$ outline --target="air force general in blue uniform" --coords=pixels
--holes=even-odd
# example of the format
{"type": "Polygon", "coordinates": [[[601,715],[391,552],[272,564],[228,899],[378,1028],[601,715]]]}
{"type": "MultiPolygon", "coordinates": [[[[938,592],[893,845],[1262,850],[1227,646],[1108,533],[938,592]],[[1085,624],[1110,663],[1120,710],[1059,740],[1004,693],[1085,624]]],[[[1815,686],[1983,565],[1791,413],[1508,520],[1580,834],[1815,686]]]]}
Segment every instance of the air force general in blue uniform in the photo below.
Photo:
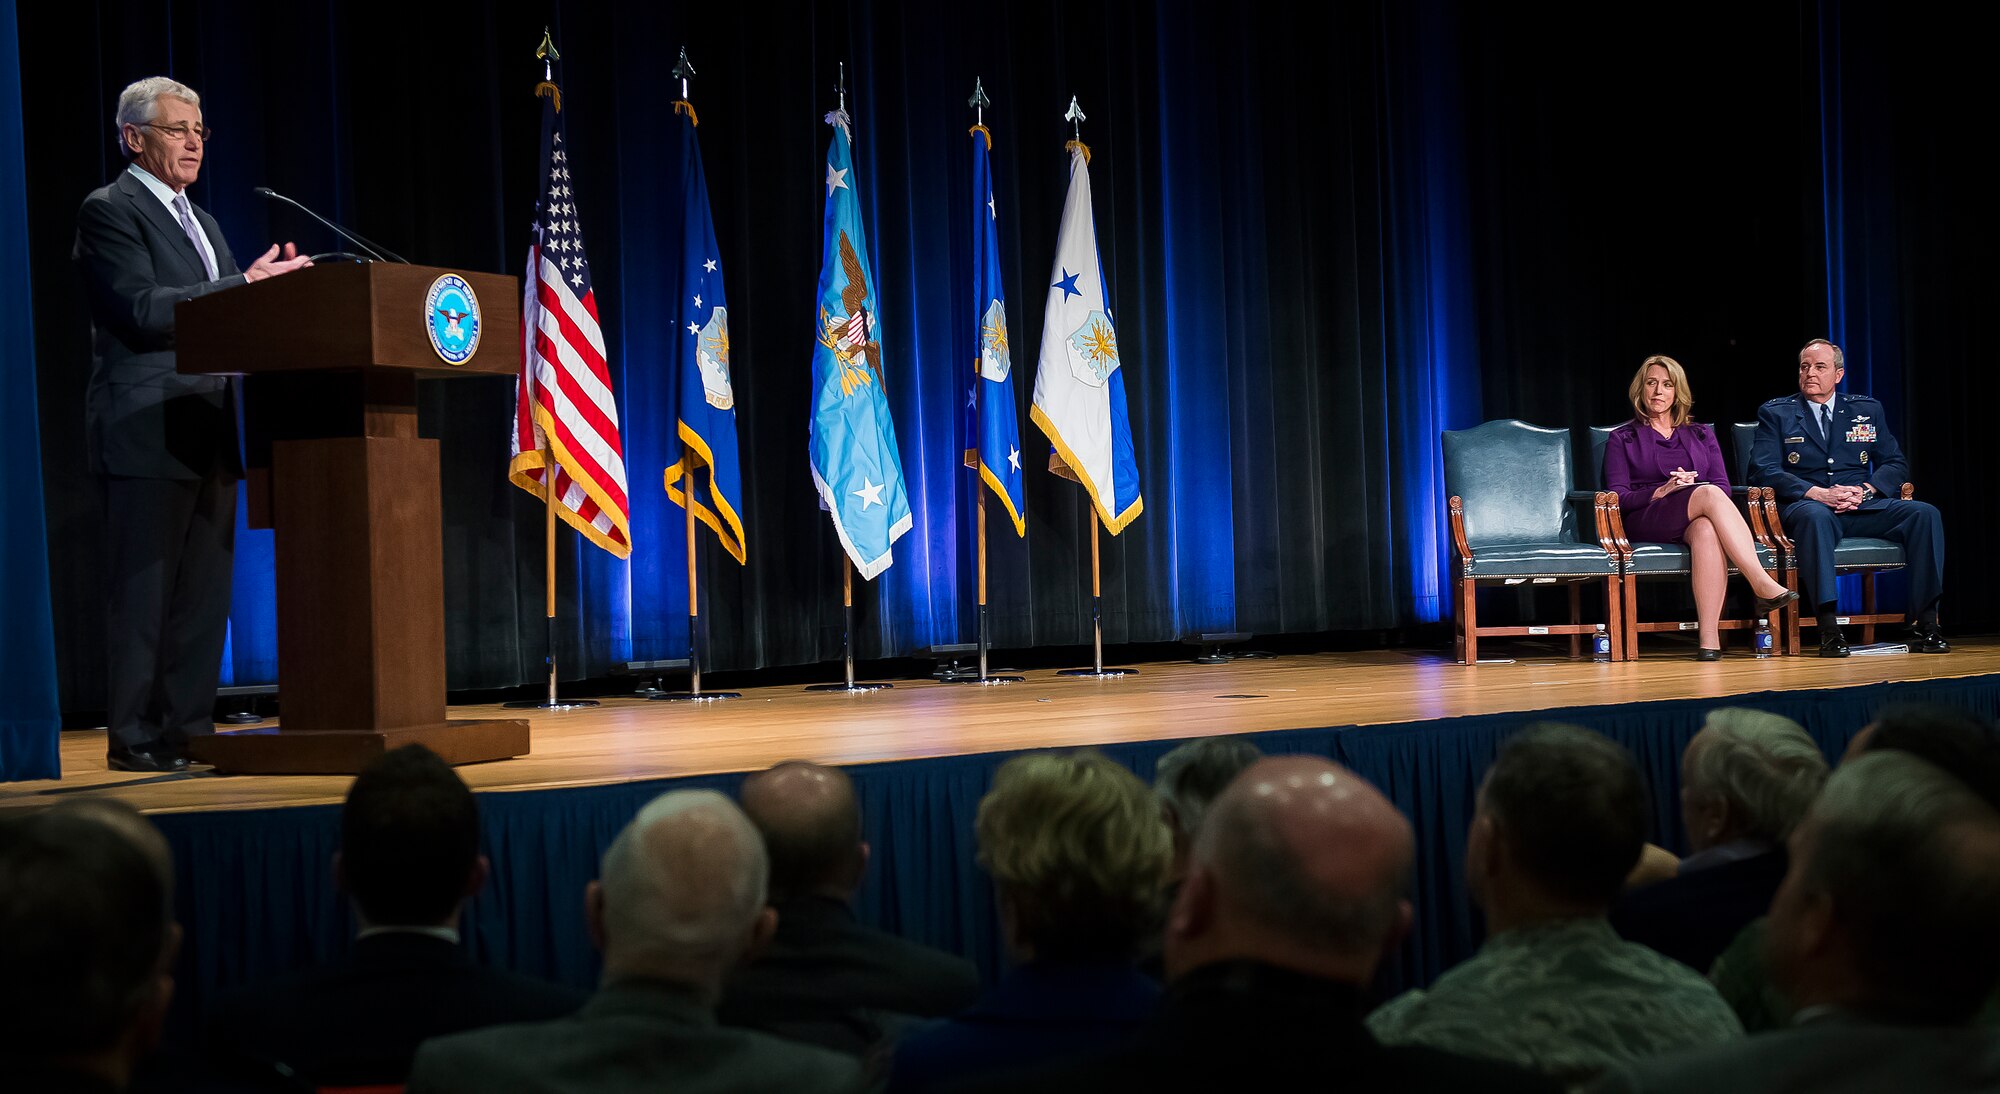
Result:
{"type": "Polygon", "coordinates": [[[1907,471],[1904,455],[1887,425],[1882,404],[1869,396],[1840,394],[1835,390],[1844,375],[1844,358],[1838,346],[1817,338],[1800,352],[1798,394],[1770,400],[1759,408],[1751,480],[1776,491],[1784,530],[1796,546],[1805,596],[1815,607],[1820,626],[1820,655],[1846,657],[1850,651],[1836,621],[1835,549],[1845,537],[1873,537],[1901,544],[1906,560],[1909,643],[1914,652],[1943,653],[1949,650],[1936,625],[1945,545],[1940,513],[1933,505],[1899,497],[1907,471]]]}

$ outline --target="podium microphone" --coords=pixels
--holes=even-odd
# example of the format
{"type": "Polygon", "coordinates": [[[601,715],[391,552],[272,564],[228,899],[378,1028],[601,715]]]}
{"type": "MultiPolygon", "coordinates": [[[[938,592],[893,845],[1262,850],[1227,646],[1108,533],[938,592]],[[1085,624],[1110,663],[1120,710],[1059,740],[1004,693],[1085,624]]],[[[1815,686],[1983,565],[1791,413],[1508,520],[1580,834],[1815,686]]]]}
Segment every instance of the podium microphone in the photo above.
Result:
{"type": "Polygon", "coordinates": [[[384,248],[375,245],[322,216],[295,200],[266,187],[253,187],[253,192],[262,197],[292,206],[330,229],[343,238],[353,243],[372,256],[375,260],[409,264],[407,260],[384,248]]]}

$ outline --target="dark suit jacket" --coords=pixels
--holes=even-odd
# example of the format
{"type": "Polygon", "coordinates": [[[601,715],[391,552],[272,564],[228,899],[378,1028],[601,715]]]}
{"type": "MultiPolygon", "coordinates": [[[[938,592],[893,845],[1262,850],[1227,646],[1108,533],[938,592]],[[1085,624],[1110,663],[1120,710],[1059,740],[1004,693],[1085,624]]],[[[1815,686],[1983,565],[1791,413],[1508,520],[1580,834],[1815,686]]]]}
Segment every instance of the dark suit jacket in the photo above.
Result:
{"type": "Polygon", "coordinates": [[[193,210],[215,253],[220,279],[210,281],[200,256],[173,214],[128,170],[110,184],[87,195],[79,212],[74,257],[83,281],[93,325],[93,363],[86,401],[86,432],[92,472],[105,475],[193,480],[218,472],[241,477],[234,404],[227,379],[220,377],[182,376],[176,372],[174,346],[175,304],[245,283],[215,220],[196,206],[193,210]]]}
{"type": "Polygon", "coordinates": [[[1795,1027],[1759,1034],[1730,1044],[1638,1062],[1614,1070],[1587,1089],[1604,1094],[1760,1094],[1786,1092],[1818,1094],[1880,1094],[1903,1091],[1942,1094],[2000,1091],[2000,1032],[1985,1026],[1939,1027],[1892,1025],[1867,1021],[1855,1016],[1833,1015],[1795,1027]]]}
{"type": "Polygon", "coordinates": [[[1107,1050],[1133,1038],[1158,1005],[1159,985],[1126,964],[1040,961],[1014,969],[967,1011],[909,1034],[896,1048],[889,1075],[890,1091],[913,1092],[947,1089],[951,1083],[1013,1068],[1025,1067],[1086,1052],[1107,1050]]]}
{"type": "Polygon", "coordinates": [[[432,1037],[506,1023],[546,1020],[573,1013],[585,1002],[588,993],[477,965],[462,948],[437,937],[392,932],[358,940],[346,963],[239,990],[223,997],[212,1012],[209,1039],[213,1053],[225,1062],[257,1062],[283,1065],[315,1084],[391,1084],[404,1080],[420,1043],[432,1037]]]}
{"type": "Polygon", "coordinates": [[[1501,1063],[1478,1061],[1419,1046],[1386,1047],[1375,1040],[1363,1023],[1363,991],[1357,987],[1250,961],[1228,961],[1206,966],[1185,975],[1168,990],[1153,1021],[1128,1045],[1104,1055],[964,1084],[963,1091],[1101,1094],[1112,1091],[1193,1092],[1322,1090],[1368,1094],[1559,1092],[1560,1083],[1501,1063]]]}
{"type": "Polygon", "coordinates": [[[860,1062],[841,1054],[715,1023],[711,1009],[685,987],[660,981],[629,981],[605,985],[576,1015],[546,1023],[497,1027],[432,1040],[421,1047],[407,1087],[408,1094],[448,1092],[527,1094],[570,1092],[586,1094],[718,1094],[722,1092],[810,1094],[859,1090],[862,1083],[860,1062]]]}
{"type": "Polygon", "coordinates": [[[725,1024],[762,1030],[789,1038],[862,1056],[903,1019],[940,1017],[969,1005],[979,994],[978,970],[967,960],[862,925],[845,902],[813,895],[779,904],[777,930],[764,953],[732,973],[718,1008],[718,1019],[725,1024]]]}
{"type": "Polygon", "coordinates": [[[1860,486],[1872,482],[1880,498],[1897,499],[1908,472],[1905,457],[1888,426],[1882,404],[1866,395],[1834,394],[1830,445],[1823,441],[1804,395],[1796,394],[1767,401],[1759,409],[1752,457],[1751,484],[1773,487],[1780,502],[1800,501],[1810,487],[1838,485],[1860,486]]]}
{"type": "Polygon", "coordinates": [[[1610,921],[1621,936],[1686,964],[1706,976],[1716,959],[1746,925],[1765,914],[1787,870],[1788,858],[1783,847],[1729,862],[1690,871],[1624,894],[1611,910],[1610,921]]]}

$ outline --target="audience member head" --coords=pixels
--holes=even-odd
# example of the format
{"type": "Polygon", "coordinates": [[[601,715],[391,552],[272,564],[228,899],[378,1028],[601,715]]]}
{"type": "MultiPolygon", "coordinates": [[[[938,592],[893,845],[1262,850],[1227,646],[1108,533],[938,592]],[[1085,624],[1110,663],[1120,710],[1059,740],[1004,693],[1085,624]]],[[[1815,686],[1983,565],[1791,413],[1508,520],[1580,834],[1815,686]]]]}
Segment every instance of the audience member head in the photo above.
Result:
{"type": "Polygon", "coordinates": [[[861,838],[861,818],[851,779],[839,769],[801,761],[783,763],[745,778],[740,791],[741,806],[764,840],[770,862],[769,899],[774,906],[810,894],[848,900],[858,888],[870,851],[861,838]]]}
{"type": "Polygon", "coordinates": [[[1843,763],[1873,751],[1898,751],[1912,754],[1952,774],[1989,803],[2000,809],[2000,734],[1990,722],[1964,709],[1933,703],[1908,702],[1885,707],[1876,718],[1850,741],[1843,763]]]}
{"type": "Polygon", "coordinates": [[[1791,867],[1771,906],[1765,949],[1774,982],[1798,1008],[1831,1004],[1899,1022],[1955,1024],[1973,1017],[2000,981],[2000,838],[2000,811],[1953,775],[1908,752],[1871,750],[1839,767],[1792,838],[1791,867]]]}
{"type": "Polygon", "coordinates": [[[1156,926],[1171,856],[1170,837],[1149,789],[1127,769],[1093,751],[1040,753],[1016,757],[1003,764],[978,809],[975,826],[980,863],[995,880],[1003,922],[1011,945],[1021,960],[1129,959],[1144,934],[1156,926]]]}
{"type": "Polygon", "coordinates": [[[1156,765],[1154,787],[1173,838],[1175,877],[1184,872],[1187,854],[1210,806],[1236,776],[1263,756],[1259,749],[1242,737],[1216,736],[1186,742],[1169,751],[1156,765]]]}
{"type": "Polygon", "coordinates": [[[391,750],[369,763],[351,785],[342,812],[342,845],[334,863],[339,883],[352,900],[363,927],[456,926],[462,903],[485,882],[489,863],[478,853],[479,819],[475,796],[446,762],[425,747],[413,744],[391,750]]]}
{"type": "Polygon", "coordinates": [[[664,980],[694,988],[707,1000],[714,1000],[726,973],[748,949],[767,938],[775,925],[776,914],[766,906],[768,862],[761,836],[740,809],[724,796],[708,790],[676,790],[657,796],[619,833],[601,859],[601,880],[590,883],[585,905],[594,940],[603,953],[605,983],[637,979],[664,980]]]}
{"type": "Polygon", "coordinates": [[[127,806],[107,801],[69,803],[0,823],[0,1060],[38,1062],[62,1070],[94,1076],[123,1089],[140,1059],[156,1044],[174,991],[170,971],[179,945],[179,929],[173,919],[171,858],[157,830],[127,806]]]}
{"type": "Polygon", "coordinates": [[[1691,739],[1682,757],[1682,810],[1691,850],[1699,852],[1736,840],[1754,840],[1783,845],[1824,784],[1829,766],[1816,744],[1797,723],[1779,715],[1746,708],[1720,708],[1710,712],[1703,727],[1691,739]]]}
{"type": "Polygon", "coordinates": [[[1627,749],[1601,735],[1572,725],[1536,722],[1508,740],[1484,778],[1467,841],[1466,868],[1468,887],[1486,912],[1489,931],[1495,933],[1536,922],[1604,914],[1639,857],[1647,832],[1647,803],[1641,776],[1627,749]]]}
{"type": "Polygon", "coordinates": [[[1191,849],[1188,872],[1169,918],[1164,945],[1165,967],[1170,980],[1217,961],[1252,960],[1357,985],[1369,983],[1381,959],[1401,942],[1410,924],[1410,904],[1405,897],[1413,854],[1413,835],[1408,821],[1378,790],[1350,771],[1318,757],[1292,756],[1261,759],[1242,772],[1213,803],[1191,849]]]}

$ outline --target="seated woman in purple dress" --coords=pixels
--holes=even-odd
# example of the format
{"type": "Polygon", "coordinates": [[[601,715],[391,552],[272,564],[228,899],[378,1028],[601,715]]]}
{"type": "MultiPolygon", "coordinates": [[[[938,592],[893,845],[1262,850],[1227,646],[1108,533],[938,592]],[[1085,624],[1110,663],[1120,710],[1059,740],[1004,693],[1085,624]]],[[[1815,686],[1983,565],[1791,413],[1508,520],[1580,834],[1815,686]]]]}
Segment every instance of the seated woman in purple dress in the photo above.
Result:
{"type": "Polygon", "coordinates": [[[1617,494],[1627,536],[1633,542],[1682,542],[1688,545],[1699,630],[1699,660],[1718,660],[1721,655],[1719,621],[1731,563],[1745,576],[1757,598],[1756,614],[1763,615],[1797,598],[1763,569],[1744,517],[1732,499],[1725,466],[1712,428],[1691,421],[1692,398],[1683,367],[1669,356],[1647,357],[1627,390],[1636,418],[1611,432],[1604,455],[1604,486],[1617,494]]]}

